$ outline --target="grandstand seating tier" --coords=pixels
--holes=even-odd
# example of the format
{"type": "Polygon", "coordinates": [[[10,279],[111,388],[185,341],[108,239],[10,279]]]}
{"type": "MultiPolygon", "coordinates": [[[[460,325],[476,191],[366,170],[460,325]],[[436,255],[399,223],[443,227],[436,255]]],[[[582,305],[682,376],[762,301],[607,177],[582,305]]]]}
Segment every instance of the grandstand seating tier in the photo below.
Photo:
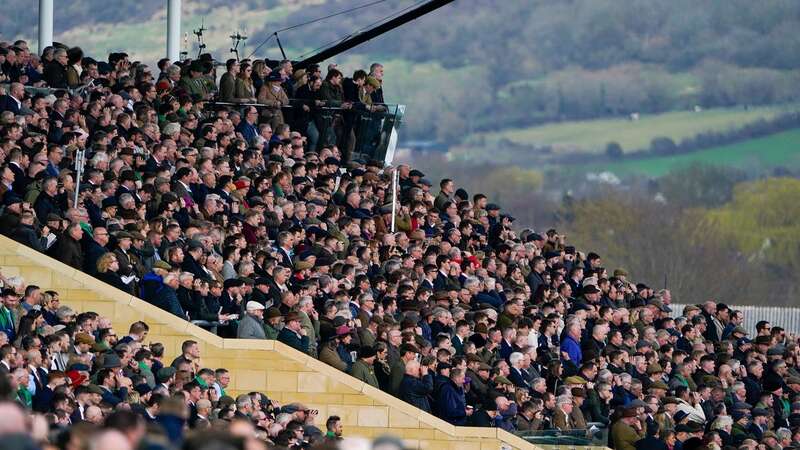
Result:
{"type": "Polygon", "coordinates": [[[456,427],[317,360],[277,341],[223,339],[142,300],[124,293],[88,275],[12,240],[0,235],[0,266],[5,276],[22,276],[29,283],[61,293],[62,303],[78,311],[94,311],[110,319],[118,333],[126,333],[131,323],[142,319],[151,327],[145,342],[160,342],[164,344],[167,363],[179,354],[182,342],[188,339],[196,340],[201,348],[201,362],[206,367],[224,367],[230,370],[232,380],[228,390],[233,395],[254,391],[266,392],[271,398],[283,403],[300,402],[319,411],[319,417],[341,416],[347,436],[375,437],[389,432],[402,438],[409,449],[440,450],[530,450],[539,448],[508,432],[494,428],[456,427]]]}

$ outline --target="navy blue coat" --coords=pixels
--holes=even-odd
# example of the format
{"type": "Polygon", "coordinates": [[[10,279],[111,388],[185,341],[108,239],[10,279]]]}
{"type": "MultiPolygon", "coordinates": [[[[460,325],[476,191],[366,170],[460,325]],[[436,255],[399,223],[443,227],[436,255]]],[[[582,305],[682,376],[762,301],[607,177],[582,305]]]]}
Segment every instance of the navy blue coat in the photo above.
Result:
{"type": "Polygon", "coordinates": [[[653,436],[650,436],[635,442],[636,450],[668,450],[668,448],[664,442],[664,441],[660,439],[653,436]]]}
{"type": "Polygon", "coordinates": [[[17,102],[9,95],[0,96],[0,112],[10,111],[16,115],[19,115],[21,110],[17,102]]]}
{"type": "Polygon", "coordinates": [[[33,410],[39,412],[44,413],[49,412],[52,406],[52,402],[54,397],[54,391],[46,385],[41,388],[42,389],[37,389],[36,395],[33,396],[33,410]]]}
{"type": "Polygon", "coordinates": [[[122,387],[115,392],[103,388],[102,400],[110,405],[115,406],[123,401],[127,396],[127,388],[122,387]]]}
{"type": "Polygon", "coordinates": [[[430,373],[420,378],[416,378],[404,373],[404,375],[399,388],[400,398],[418,408],[430,413],[431,409],[428,397],[433,391],[433,379],[430,373]]]}
{"type": "Polygon", "coordinates": [[[516,369],[512,367],[509,374],[508,379],[517,387],[526,389],[530,389],[529,384],[522,373],[516,369]]]}
{"type": "Polygon", "coordinates": [[[178,300],[176,291],[169,286],[163,284],[163,287],[157,292],[153,301],[153,304],[181,318],[186,319],[185,313],[178,300]]]}
{"type": "Polygon", "coordinates": [[[500,294],[495,291],[487,292],[488,291],[483,291],[476,294],[475,299],[474,298],[476,304],[480,304],[484,303],[488,304],[497,309],[501,308],[505,301],[500,294]]]}
{"type": "Polygon", "coordinates": [[[110,251],[106,248],[102,246],[92,239],[85,245],[84,271],[92,275],[97,275],[97,262],[101,256],[110,251]]]}
{"type": "Polygon", "coordinates": [[[296,349],[301,352],[306,353],[308,352],[309,342],[308,336],[304,336],[298,337],[298,335],[294,332],[285,327],[278,333],[278,340],[296,349]]]}
{"type": "Polygon", "coordinates": [[[186,253],[183,261],[181,267],[183,271],[189,272],[196,276],[194,278],[199,278],[208,281],[210,280],[208,273],[204,270],[202,265],[197,261],[194,258],[191,254],[186,253]]]}
{"type": "Polygon", "coordinates": [[[458,386],[450,380],[446,383],[442,384],[441,388],[437,397],[437,407],[441,418],[454,425],[461,426],[466,425],[467,419],[465,410],[466,406],[465,394],[463,388],[458,386]]]}

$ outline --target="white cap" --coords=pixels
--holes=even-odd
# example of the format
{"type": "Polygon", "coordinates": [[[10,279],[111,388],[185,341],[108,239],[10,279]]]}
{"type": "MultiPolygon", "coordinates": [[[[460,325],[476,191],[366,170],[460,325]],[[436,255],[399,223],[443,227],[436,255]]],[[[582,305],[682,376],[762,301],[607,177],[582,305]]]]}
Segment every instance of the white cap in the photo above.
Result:
{"type": "Polygon", "coordinates": [[[248,301],[246,304],[246,310],[261,310],[266,309],[264,305],[258,302],[254,301],[248,301]]]}

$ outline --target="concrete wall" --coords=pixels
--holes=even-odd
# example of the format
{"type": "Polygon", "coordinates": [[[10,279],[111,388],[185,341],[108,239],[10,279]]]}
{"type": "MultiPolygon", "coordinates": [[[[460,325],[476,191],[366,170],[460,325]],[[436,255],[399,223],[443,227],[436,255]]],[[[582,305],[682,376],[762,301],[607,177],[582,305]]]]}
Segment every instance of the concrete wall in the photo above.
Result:
{"type": "Polygon", "coordinates": [[[223,367],[231,371],[232,383],[228,390],[232,394],[259,391],[282,403],[301,402],[319,411],[319,426],[324,426],[324,421],[330,414],[342,417],[346,436],[376,437],[388,432],[404,439],[409,448],[436,450],[532,450],[536,447],[505,431],[492,428],[456,427],[277,341],[223,339],[132,296],[128,295],[85,274],[0,235],[0,267],[4,276],[23,276],[26,283],[58,291],[62,302],[78,311],[93,311],[110,318],[118,335],[123,336],[134,321],[143,320],[151,327],[147,342],[160,342],[165,345],[167,363],[180,354],[181,343],[189,338],[198,341],[201,348],[201,362],[204,367],[216,368],[223,367]]]}

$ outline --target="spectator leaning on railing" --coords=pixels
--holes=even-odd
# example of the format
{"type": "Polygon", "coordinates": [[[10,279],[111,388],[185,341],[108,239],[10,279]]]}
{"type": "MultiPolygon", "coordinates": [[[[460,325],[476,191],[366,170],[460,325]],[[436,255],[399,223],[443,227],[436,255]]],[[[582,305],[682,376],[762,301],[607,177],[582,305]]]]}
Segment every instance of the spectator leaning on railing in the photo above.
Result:
{"type": "MultiPolygon", "coordinates": [[[[800,352],[796,338],[765,322],[745,331],[741,313],[716,300],[685,308],[681,317],[671,318],[671,294],[632,281],[628,270],[607,271],[599,254],[578,252],[558,231],[513,230],[514,219],[481,193],[471,196],[451,179],[442,179],[437,190],[419,169],[349,159],[354,140],[353,115],[383,102],[384,70],[378,63],[348,79],[332,64],[324,75],[315,65],[298,72],[286,60],[270,71],[266,60],[229,61],[218,88],[210,56],[178,63],[162,62],[159,78],[123,53],[111,53],[105,61],[84,56],[80,49],[50,49],[42,55],[43,72],[20,42],[1,46],[3,74],[13,82],[0,102],[0,191],[2,233],[226,338],[276,339],[455,424],[568,434],[584,440],[591,425],[610,427],[611,445],[628,448],[646,445],[656,437],[675,447],[751,446],[751,442],[785,446],[800,439],[800,352]],[[71,84],[76,73],[85,89],[32,98],[18,85],[71,84]],[[77,150],[86,151],[83,178],[76,183],[73,168],[77,150]],[[391,181],[395,170],[399,179],[394,232],[391,181]],[[249,102],[252,96],[263,105],[232,108],[208,101],[249,102]]],[[[60,382],[72,385],[82,419],[96,396],[140,405],[144,420],[177,410],[173,389],[193,405],[195,425],[230,419],[230,428],[259,426],[277,444],[295,440],[290,420],[277,427],[258,412],[270,413],[262,398],[242,397],[235,412],[212,371],[202,371],[187,347],[177,367],[162,369],[163,350],[151,346],[152,365],[138,347],[121,352],[109,332],[91,327],[96,317],[45,304],[41,317],[19,308],[20,280],[9,280],[0,310],[0,326],[12,345],[0,351],[14,391],[25,379],[18,362],[39,338],[53,369],[64,373],[60,382]],[[139,390],[137,374],[170,391],[160,397],[139,390]],[[115,350],[110,359],[95,344],[115,350]]],[[[159,421],[174,437],[176,418],[159,421]]],[[[67,403],[54,384],[52,405],[67,403]]],[[[60,423],[64,414],[54,405],[51,420],[60,423]]]]}

